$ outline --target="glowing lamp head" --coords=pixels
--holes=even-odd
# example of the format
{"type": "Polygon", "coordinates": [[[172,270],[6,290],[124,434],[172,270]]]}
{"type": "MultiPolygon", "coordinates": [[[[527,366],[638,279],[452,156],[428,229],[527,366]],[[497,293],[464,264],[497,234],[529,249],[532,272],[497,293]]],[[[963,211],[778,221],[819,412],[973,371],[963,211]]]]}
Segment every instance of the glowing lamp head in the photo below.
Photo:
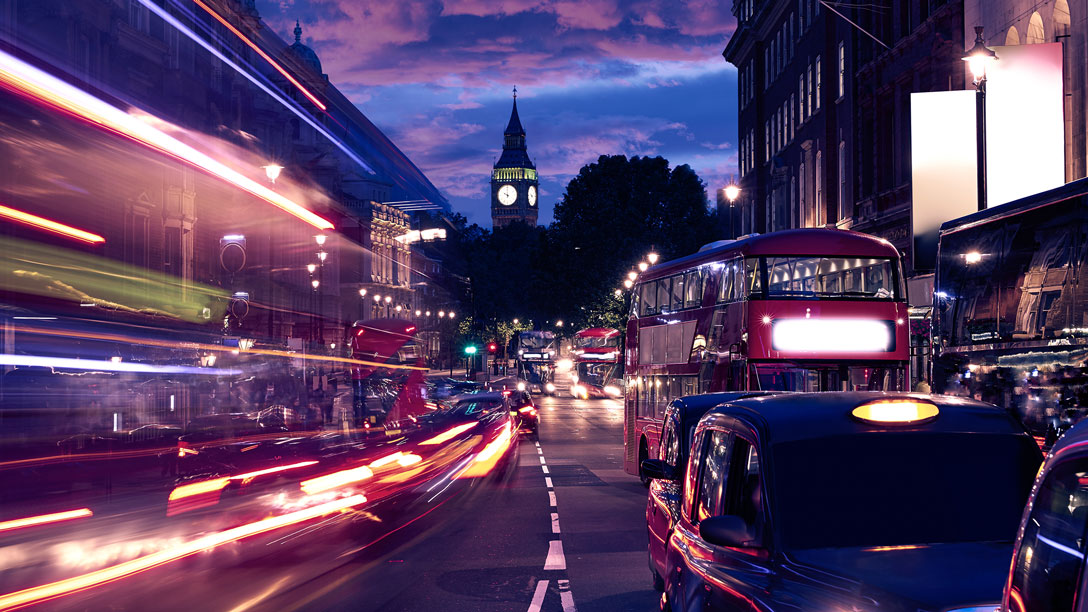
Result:
{"type": "Polygon", "coordinates": [[[375,294],[373,297],[374,301],[377,303],[381,301],[381,297],[379,294],[375,294]]]}
{"type": "Polygon", "coordinates": [[[385,296],[384,300],[387,304],[391,303],[392,297],[390,296],[385,296]]]}
{"type": "Polygon", "coordinates": [[[326,261],[328,253],[323,251],[322,251],[317,254],[319,258],[319,260],[323,263],[326,261]]]}
{"type": "Polygon", "coordinates": [[[732,204],[736,200],[742,190],[735,184],[731,183],[723,189],[724,194],[728,201],[732,204]]]}
{"type": "Polygon", "coordinates": [[[402,310],[402,306],[398,304],[397,306],[396,304],[395,311],[397,312],[401,312],[402,310]]]}
{"type": "Polygon", "coordinates": [[[563,322],[562,320],[558,320],[557,322],[556,320],[556,327],[563,327],[563,322]]]}
{"type": "Polygon", "coordinates": [[[316,264],[307,264],[306,268],[310,274],[313,274],[316,270],[317,267],[316,264]]]}
{"type": "Polygon", "coordinates": [[[624,284],[625,288],[630,289],[632,288],[634,284],[632,280],[629,279],[624,281],[624,284]]]}
{"type": "Polygon", "coordinates": [[[516,386],[518,391],[524,391],[526,390],[526,386],[525,382],[521,381],[519,381],[516,386]]]}
{"type": "Polygon", "coordinates": [[[623,292],[622,290],[618,289],[617,288],[614,292],[614,296],[618,298],[622,296],[623,292]]]}
{"type": "Polygon", "coordinates": [[[917,424],[935,419],[939,413],[938,407],[934,404],[925,400],[911,399],[895,399],[891,400],[879,400],[865,403],[853,409],[850,414],[855,418],[866,423],[878,425],[908,425],[917,424]]]}
{"type": "Polygon", "coordinates": [[[520,320],[516,318],[512,320],[514,325],[518,325],[520,322],[518,321],[520,320]]]}
{"type": "Polygon", "coordinates": [[[315,290],[319,287],[320,283],[321,282],[317,279],[313,279],[311,282],[312,286],[315,290]]]}
{"type": "Polygon", "coordinates": [[[647,255],[647,260],[651,266],[652,265],[654,264],[658,261],[659,257],[659,256],[656,252],[652,252],[647,255]]]}
{"type": "Polygon", "coordinates": [[[648,269],[649,265],[647,262],[641,262],[637,265],[640,271],[645,271],[648,269]]]}
{"type": "Polygon", "coordinates": [[[976,251],[965,253],[964,258],[965,263],[969,264],[974,264],[979,263],[982,259],[982,254],[976,251]]]}
{"type": "Polygon", "coordinates": [[[364,288],[363,288],[359,290],[359,293],[360,297],[365,297],[367,294],[367,290],[364,288]]]}
{"type": "Polygon", "coordinates": [[[976,39],[972,48],[968,50],[962,58],[967,64],[973,76],[976,85],[986,80],[986,72],[990,63],[998,58],[996,53],[985,45],[982,26],[975,26],[976,39]]]}
{"type": "Polygon", "coordinates": [[[638,275],[635,271],[630,271],[627,276],[627,277],[630,281],[634,281],[637,277],[638,275]]]}
{"type": "Polygon", "coordinates": [[[448,316],[451,320],[455,317],[455,313],[452,311],[451,310],[448,314],[448,316]]]}
{"type": "Polygon", "coordinates": [[[446,315],[445,311],[440,310],[438,313],[438,317],[440,318],[444,318],[446,315]]]}
{"type": "Polygon", "coordinates": [[[416,310],[415,312],[415,316],[421,316],[421,312],[420,310],[416,310]]]}
{"type": "Polygon", "coordinates": [[[277,164],[269,164],[263,167],[267,178],[274,184],[284,168],[277,164]]]}
{"type": "Polygon", "coordinates": [[[327,240],[327,236],[322,234],[323,235],[318,235],[314,236],[315,241],[318,246],[323,246],[327,240]]]}

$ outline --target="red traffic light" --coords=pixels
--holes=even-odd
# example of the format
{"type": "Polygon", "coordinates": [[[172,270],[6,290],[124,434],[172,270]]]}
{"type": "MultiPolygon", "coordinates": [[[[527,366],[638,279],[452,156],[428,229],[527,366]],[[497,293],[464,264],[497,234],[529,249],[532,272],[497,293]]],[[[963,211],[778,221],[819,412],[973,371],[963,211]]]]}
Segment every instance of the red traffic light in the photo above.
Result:
{"type": "Polygon", "coordinates": [[[489,353],[496,353],[498,348],[497,344],[493,342],[492,342],[488,344],[487,349],[489,353]]]}

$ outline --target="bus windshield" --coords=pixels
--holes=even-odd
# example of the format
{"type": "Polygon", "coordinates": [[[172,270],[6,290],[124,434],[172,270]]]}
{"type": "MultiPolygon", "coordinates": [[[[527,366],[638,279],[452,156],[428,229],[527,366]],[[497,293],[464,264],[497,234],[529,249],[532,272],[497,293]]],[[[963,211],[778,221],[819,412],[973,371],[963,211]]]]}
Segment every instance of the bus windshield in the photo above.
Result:
{"type": "Polygon", "coordinates": [[[619,348],[619,335],[613,335],[609,337],[604,337],[598,336],[594,337],[584,336],[576,336],[573,341],[574,347],[583,349],[588,348],[619,348]]]}
{"type": "Polygon", "coordinates": [[[767,391],[817,392],[824,391],[905,391],[904,370],[898,367],[861,365],[829,365],[825,366],[801,365],[786,363],[752,364],[752,388],[767,391]]]}
{"type": "Polygon", "coordinates": [[[769,298],[790,297],[892,300],[902,299],[895,260],[887,258],[870,258],[815,256],[799,257],[762,257],[766,283],[762,297],[769,298]]]}
{"type": "Polygon", "coordinates": [[[554,335],[550,332],[525,332],[520,335],[519,340],[520,348],[525,349],[543,349],[551,347],[554,342],[554,335]]]}

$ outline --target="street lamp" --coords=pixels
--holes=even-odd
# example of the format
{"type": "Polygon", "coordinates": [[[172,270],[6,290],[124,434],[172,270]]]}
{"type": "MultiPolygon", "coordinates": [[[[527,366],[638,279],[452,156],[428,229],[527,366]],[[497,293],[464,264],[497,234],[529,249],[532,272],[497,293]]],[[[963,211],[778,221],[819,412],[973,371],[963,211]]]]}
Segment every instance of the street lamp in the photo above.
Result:
{"type": "Polygon", "coordinates": [[[277,164],[269,164],[262,167],[265,171],[267,178],[274,184],[283,169],[283,167],[277,164]]]}
{"type": "Polygon", "coordinates": [[[634,282],[630,279],[626,279],[623,284],[626,289],[631,289],[633,286],[634,282]]]}
{"type": "Polygon", "coordinates": [[[987,195],[985,117],[985,95],[986,73],[988,65],[998,58],[995,52],[986,46],[983,36],[983,26],[975,26],[976,38],[974,46],[961,58],[966,62],[973,76],[973,81],[976,91],[976,125],[977,167],[977,205],[979,211],[985,210],[987,206],[987,195]]]}
{"type": "Polygon", "coordinates": [[[440,310],[438,313],[438,317],[440,318],[444,318],[446,315],[445,311],[440,310]]]}
{"type": "Polygon", "coordinates": [[[359,291],[359,293],[360,297],[364,297],[367,295],[367,291],[365,288],[361,288],[359,291]]]}
{"type": "Polygon", "coordinates": [[[516,325],[518,325],[520,322],[518,318],[514,318],[513,320],[513,324],[516,325]]]}
{"type": "Polygon", "coordinates": [[[561,320],[557,320],[556,323],[556,327],[563,327],[563,321],[561,320]]]}
{"type": "Polygon", "coordinates": [[[313,279],[311,282],[312,286],[314,290],[317,290],[321,282],[317,279],[313,279]]]}
{"type": "Polygon", "coordinates": [[[653,252],[652,252],[647,255],[647,259],[650,265],[651,265],[655,264],[658,260],[659,257],[657,253],[653,252]]]}
{"type": "Polygon", "coordinates": [[[630,271],[627,276],[628,280],[633,281],[637,279],[638,274],[634,271],[630,271]]]}
{"type": "Polygon", "coordinates": [[[740,187],[736,185],[733,177],[731,177],[730,182],[727,186],[723,188],[723,194],[729,202],[730,210],[729,209],[730,238],[736,238],[736,232],[734,228],[734,205],[736,200],[739,196],[741,191],[740,187]]]}
{"type": "Polygon", "coordinates": [[[309,273],[312,274],[315,272],[317,267],[316,264],[311,263],[306,265],[306,267],[309,273]]]}
{"type": "Polygon", "coordinates": [[[323,251],[321,251],[317,253],[318,257],[322,264],[326,261],[328,253],[323,251]]]}
{"type": "Polygon", "coordinates": [[[638,269],[642,272],[646,271],[648,269],[649,265],[648,263],[643,261],[638,264],[638,269]]]}
{"type": "Polygon", "coordinates": [[[315,235],[314,238],[318,246],[323,246],[327,240],[327,236],[325,235],[315,235]]]}
{"type": "Polygon", "coordinates": [[[417,317],[421,316],[421,311],[419,310],[415,310],[415,316],[417,317]]]}

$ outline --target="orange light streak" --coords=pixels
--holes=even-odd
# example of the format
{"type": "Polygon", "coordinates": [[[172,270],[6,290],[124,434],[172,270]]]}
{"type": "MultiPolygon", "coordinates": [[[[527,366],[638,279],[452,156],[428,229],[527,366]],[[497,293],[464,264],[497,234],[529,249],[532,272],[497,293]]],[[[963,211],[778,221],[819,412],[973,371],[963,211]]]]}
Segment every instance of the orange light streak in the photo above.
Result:
{"type": "Polygon", "coordinates": [[[33,526],[92,516],[93,514],[91,510],[87,508],[80,509],[62,512],[10,520],[0,522],[0,532],[23,528],[33,526]]]}
{"type": "Polygon", "coordinates": [[[249,537],[351,508],[366,502],[366,497],[360,494],[332,501],[283,515],[269,518],[205,536],[180,545],[86,574],[0,596],[0,609],[9,609],[38,603],[94,587],[148,570],[167,563],[249,537]]]}
{"type": "Polygon", "coordinates": [[[229,482],[229,478],[224,477],[215,479],[188,484],[176,487],[167,498],[171,501],[212,492],[218,492],[225,488],[229,482]]]}
{"type": "Polygon", "coordinates": [[[420,443],[420,445],[436,445],[441,444],[473,428],[478,424],[474,423],[467,423],[452,428],[446,431],[420,443]]]}
{"type": "Polygon", "coordinates": [[[323,111],[327,109],[325,104],[320,101],[279,64],[269,56],[257,45],[253,42],[240,31],[200,0],[193,0],[196,5],[203,9],[239,38],[272,66],[312,102],[323,111]]]}
{"type": "Polygon", "coordinates": [[[265,469],[238,475],[232,476],[231,475],[230,480],[242,480],[244,481],[252,479],[258,476],[265,475],[317,464],[317,461],[305,461],[289,465],[265,469]]]}
{"type": "Polygon", "coordinates": [[[0,216],[41,229],[89,243],[104,243],[105,239],[101,236],[41,217],[5,206],[0,205],[0,216]]]}
{"type": "Polygon", "coordinates": [[[129,138],[150,148],[189,164],[236,186],[319,229],[333,229],[333,224],[303,206],[257,182],[204,153],[176,139],[137,117],[102,101],[79,89],[6,53],[0,52],[0,85],[32,97],[42,103],[90,122],[107,130],[129,138]]]}
{"type": "Polygon", "coordinates": [[[370,468],[364,466],[362,467],[345,470],[301,482],[300,487],[305,494],[310,495],[323,492],[368,479],[374,475],[370,468]]]}
{"type": "Polygon", "coordinates": [[[482,477],[487,475],[491,472],[501,459],[505,450],[509,448],[512,440],[512,431],[509,421],[503,431],[478,454],[475,458],[456,478],[463,478],[482,477]]]}

